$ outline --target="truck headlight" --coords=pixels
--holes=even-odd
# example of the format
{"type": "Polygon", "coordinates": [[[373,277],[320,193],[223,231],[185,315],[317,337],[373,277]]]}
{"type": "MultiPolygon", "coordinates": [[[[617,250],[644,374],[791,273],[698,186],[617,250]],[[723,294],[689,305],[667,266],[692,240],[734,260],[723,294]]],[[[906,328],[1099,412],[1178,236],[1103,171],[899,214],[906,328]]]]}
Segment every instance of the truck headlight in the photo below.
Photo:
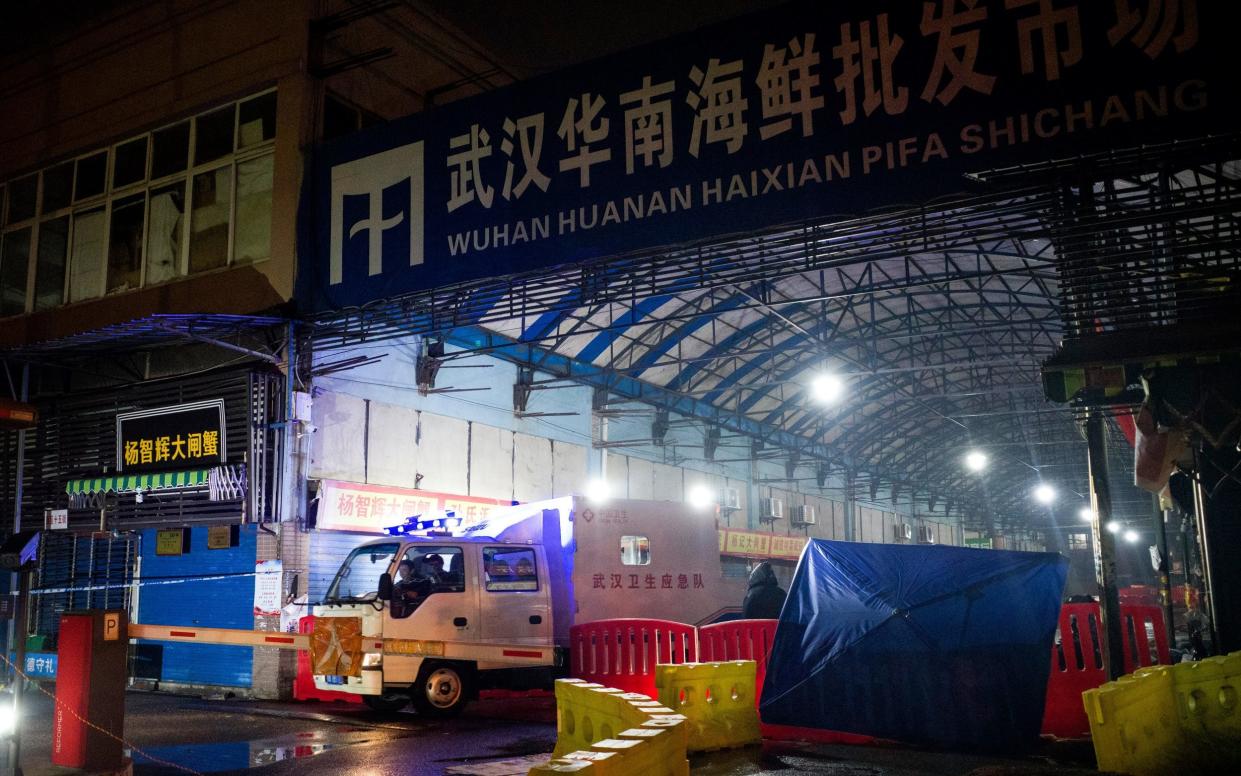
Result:
{"type": "Polygon", "coordinates": [[[383,657],[382,653],[364,653],[362,663],[362,668],[370,668],[381,667],[383,657]]]}

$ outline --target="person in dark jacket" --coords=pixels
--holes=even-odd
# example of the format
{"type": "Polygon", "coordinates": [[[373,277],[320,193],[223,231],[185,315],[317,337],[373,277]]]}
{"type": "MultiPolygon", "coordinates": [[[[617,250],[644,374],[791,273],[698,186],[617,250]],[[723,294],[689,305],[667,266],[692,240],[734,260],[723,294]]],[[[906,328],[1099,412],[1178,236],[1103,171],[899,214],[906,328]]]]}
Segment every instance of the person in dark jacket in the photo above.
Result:
{"type": "Polygon", "coordinates": [[[779,587],[778,582],[769,562],[763,561],[756,566],[750,574],[748,589],[743,605],[743,617],[747,619],[778,619],[786,597],[786,591],[779,587]]]}

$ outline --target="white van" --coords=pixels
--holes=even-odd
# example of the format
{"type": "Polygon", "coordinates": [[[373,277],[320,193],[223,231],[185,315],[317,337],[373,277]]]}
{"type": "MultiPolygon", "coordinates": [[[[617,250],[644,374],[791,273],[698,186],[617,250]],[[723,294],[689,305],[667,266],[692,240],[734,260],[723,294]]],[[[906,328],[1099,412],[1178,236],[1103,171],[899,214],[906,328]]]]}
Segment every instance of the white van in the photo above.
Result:
{"type": "Polygon", "coordinates": [[[455,521],[440,517],[438,527],[421,520],[388,530],[395,535],[359,546],[345,560],[315,614],[317,618],[360,617],[363,648],[360,675],[315,675],[316,688],[358,693],[370,707],[391,712],[410,703],[427,715],[454,715],[484,687],[526,688],[549,685],[553,676],[567,674],[570,625],[620,617],[665,619],[690,624],[706,623],[738,610],[745,594],[745,580],[722,576],[718,527],[714,510],[697,511],[682,503],[612,500],[603,505],[569,497],[500,509],[485,522],[458,530],[443,530],[455,521]]]}

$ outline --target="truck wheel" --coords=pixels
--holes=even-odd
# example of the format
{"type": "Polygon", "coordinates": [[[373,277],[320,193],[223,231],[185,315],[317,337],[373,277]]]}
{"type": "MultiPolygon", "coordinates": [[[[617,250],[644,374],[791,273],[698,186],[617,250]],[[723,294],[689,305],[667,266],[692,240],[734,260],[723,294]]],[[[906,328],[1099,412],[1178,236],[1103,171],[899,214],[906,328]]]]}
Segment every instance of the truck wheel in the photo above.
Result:
{"type": "Polygon", "coordinates": [[[413,703],[419,714],[431,717],[450,717],[460,713],[469,700],[469,685],[471,675],[468,669],[458,664],[442,662],[428,662],[423,665],[418,680],[414,686],[412,696],[413,703]]]}
{"type": "Polygon", "coordinates": [[[386,692],[381,695],[366,695],[362,696],[365,704],[371,709],[378,712],[387,713],[397,712],[406,707],[410,702],[409,696],[402,693],[386,692]]]}

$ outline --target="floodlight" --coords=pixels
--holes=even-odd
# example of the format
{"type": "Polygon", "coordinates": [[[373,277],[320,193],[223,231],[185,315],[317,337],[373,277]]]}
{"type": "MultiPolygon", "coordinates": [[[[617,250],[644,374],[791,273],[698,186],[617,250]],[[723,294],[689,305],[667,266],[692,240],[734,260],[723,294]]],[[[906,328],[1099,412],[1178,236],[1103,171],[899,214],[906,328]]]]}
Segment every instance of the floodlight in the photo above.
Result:
{"type": "Polygon", "coordinates": [[[830,404],[837,402],[843,396],[845,389],[845,383],[840,376],[830,373],[823,373],[814,378],[810,385],[812,397],[819,403],[830,404]]]}
{"type": "Polygon", "coordinates": [[[1050,505],[1056,500],[1057,494],[1055,488],[1046,483],[1041,483],[1034,489],[1033,494],[1034,498],[1040,503],[1046,505],[1050,505]]]}
{"type": "Polygon", "coordinates": [[[697,509],[705,509],[713,506],[716,500],[716,495],[711,489],[704,485],[700,484],[696,484],[690,488],[687,494],[687,501],[692,508],[697,509]]]}
{"type": "Polygon", "coordinates": [[[610,488],[607,482],[601,479],[593,479],[587,485],[585,491],[585,495],[588,500],[598,503],[606,501],[610,496],[610,488]]]}
{"type": "Polygon", "coordinates": [[[974,472],[980,472],[985,469],[988,463],[988,458],[985,453],[977,450],[973,450],[966,455],[964,460],[967,468],[974,472]]]}

